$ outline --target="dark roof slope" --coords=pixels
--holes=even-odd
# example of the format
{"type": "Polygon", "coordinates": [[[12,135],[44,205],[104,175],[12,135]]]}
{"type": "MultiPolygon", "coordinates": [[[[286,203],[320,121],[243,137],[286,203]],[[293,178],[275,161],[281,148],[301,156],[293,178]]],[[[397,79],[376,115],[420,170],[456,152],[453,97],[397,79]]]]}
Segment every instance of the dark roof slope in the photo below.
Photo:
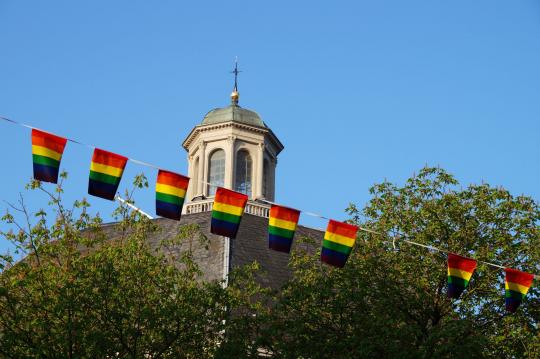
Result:
{"type": "MultiPolygon", "coordinates": [[[[237,238],[231,242],[232,247],[231,263],[233,267],[240,266],[251,263],[256,260],[261,266],[263,273],[259,278],[262,285],[277,289],[292,275],[288,265],[290,255],[272,250],[268,248],[268,219],[251,215],[244,214],[240,226],[238,233],[237,238]]],[[[293,243],[293,250],[298,243],[298,239],[302,237],[309,237],[315,240],[318,247],[322,241],[324,232],[302,226],[298,226],[293,243]]],[[[312,252],[316,248],[306,248],[312,252]]]]}
{"type": "MultiPolygon", "coordinates": [[[[262,274],[258,277],[262,285],[277,289],[292,275],[288,266],[289,258],[288,254],[270,250],[268,246],[268,219],[247,214],[244,213],[236,239],[231,240],[230,266],[234,267],[241,266],[257,261],[261,266],[262,274]]],[[[186,241],[179,246],[166,248],[167,254],[179,257],[182,252],[186,251],[191,247],[195,260],[203,272],[203,280],[223,280],[223,274],[224,238],[210,233],[211,212],[204,212],[195,214],[183,215],[180,222],[163,218],[153,220],[159,227],[159,231],[151,235],[149,239],[151,247],[157,248],[163,240],[173,238],[177,236],[182,225],[194,223],[198,224],[202,232],[208,239],[208,249],[196,239],[186,241]]],[[[293,244],[293,250],[298,238],[305,236],[315,239],[318,247],[322,241],[324,232],[302,226],[298,226],[293,244]]],[[[104,231],[111,238],[118,238],[120,234],[115,224],[103,226],[104,231]]],[[[317,248],[307,248],[313,251],[317,248]]]]}

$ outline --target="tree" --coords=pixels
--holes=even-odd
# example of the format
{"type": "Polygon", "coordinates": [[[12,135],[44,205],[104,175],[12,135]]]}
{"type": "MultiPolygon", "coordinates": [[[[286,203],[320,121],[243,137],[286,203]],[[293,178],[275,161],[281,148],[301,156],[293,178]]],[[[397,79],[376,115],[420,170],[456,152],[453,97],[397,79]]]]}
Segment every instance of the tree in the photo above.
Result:
{"type": "MultiPolygon", "coordinates": [[[[88,204],[85,200],[75,203],[72,209],[65,208],[61,200],[62,186],[57,186],[55,194],[47,191],[35,180],[29,188],[41,190],[49,196],[56,220],[49,224],[47,211],[36,212],[37,224],[31,225],[31,216],[21,200],[19,207],[12,206],[22,213],[27,226],[19,225],[11,214],[4,215],[3,220],[17,227],[17,231],[3,232],[2,236],[16,245],[23,259],[16,263],[8,254],[2,257],[2,273],[0,277],[0,353],[7,358],[176,358],[187,357],[196,358],[213,357],[222,340],[230,310],[238,310],[245,303],[243,293],[234,286],[225,289],[220,282],[203,282],[190,250],[174,258],[167,249],[184,241],[207,240],[196,225],[181,226],[178,237],[166,239],[158,248],[151,248],[147,238],[159,229],[153,222],[124,207],[119,207],[116,214],[118,220],[112,231],[106,231],[99,217],[92,218],[88,213],[88,204]]],[[[140,175],[135,181],[135,187],[147,187],[146,179],[140,175]]],[[[246,289],[251,285],[249,281],[237,282],[246,289]]]]}
{"type": "MultiPolygon", "coordinates": [[[[0,282],[0,352],[4,357],[183,358],[272,356],[276,358],[469,358],[540,358],[540,291],[533,286],[516,314],[508,314],[504,307],[504,272],[482,262],[494,262],[533,273],[539,272],[540,246],[540,207],[527,196],[513,196],[506,190],[483,184],[461,188],[456,180],[442,169],[425,168],[401,186],[386,182],[372,186],[372,200],[362,209],[353,204],[348,207],[349,221],[369,230],[359,232],[355,247],[345,267],[336,270],[320,262],[320,243],[310,238],[303,238],[304,245],[296,245],[289,262],[294,276],[278,291],[262,288],[255,278],[259,276],[257,263],[234,271],[226,288],[219,282],[203,282],[190,249],[175,256],[174,246],[185,241],[205,243],[206,239],[196,225],[181,226],[178,236],[163,241],[157,249],[149,245],[148,238],[159,229],[154,223],[122,206],[117,210],[118,222],[112,227],[103,225],[101,219],[88,216],[86,201],[77,202],[69,211],[62,205],[60,185],[56,193],[48,193],[35,181],[30,187],[44,191],[51,198],[55,219],[50,225],[46,211],[39,211],[34,226],[23,202],[19,208],[27,222],[26,226],[19,225],[9,213],[3,219],[18,227],[18,231],[2,233],[3,237],[15,243],[25,256],[17,263],[8,255],[2,256],[0,282]],[[482,260],[460,300],[446,298],[446,254],[413,244],[409,241],[482,260]]],[[[138,176],[135,187],[145,187],[145,179],[138,176]]]]}
{"type": "Polygon", "coordinates": [[[298,251],[292,255],[293,277],[274,298],[276,304],[267,319],[264,334],[259,337],[259,343],[274,353],[275,357],[299,357],[306,358],[351,357],[449,358],[484,357],[493,358],[540,357],[540,304],[538,288],[533,287],[516,314],[510,315],[504,311],[504,271],[480,263],[467,289],[459,300],[453,301],[446,297],[446,254],[409,244],[406,239],[484,261],[502,263],[506,266],[535,273],[540,259],[540,211],[537,203],[527,196],[512,196],[508,191],[483,184],[461,188],[455,178],[439,168],[424,168],[419,174],[409,179],[403,187],[386,182],[371,187],[373,197],[362,211],[353,204],[347,210],[351,217],[349,221],[379,233],[361,232],[345,269],[333,269],[320,263],[317,253],[298,251]]]}

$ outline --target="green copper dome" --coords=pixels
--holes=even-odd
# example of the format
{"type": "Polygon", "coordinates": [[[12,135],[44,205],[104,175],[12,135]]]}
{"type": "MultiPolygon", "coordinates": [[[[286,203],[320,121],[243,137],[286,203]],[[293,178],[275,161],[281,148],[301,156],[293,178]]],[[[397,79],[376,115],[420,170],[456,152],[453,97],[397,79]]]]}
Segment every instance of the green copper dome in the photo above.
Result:
{"type": "Polygon", "coordinates": [[[212,110],[205,115],[201,124],[202,125],[208,125],[227,122],[235,122],[253,126],[266,128],[267,127],[262,120],[259,115],[255,112],[241,107],[234,103],[229,106],[224,108],[219,108],[212,110]]]}

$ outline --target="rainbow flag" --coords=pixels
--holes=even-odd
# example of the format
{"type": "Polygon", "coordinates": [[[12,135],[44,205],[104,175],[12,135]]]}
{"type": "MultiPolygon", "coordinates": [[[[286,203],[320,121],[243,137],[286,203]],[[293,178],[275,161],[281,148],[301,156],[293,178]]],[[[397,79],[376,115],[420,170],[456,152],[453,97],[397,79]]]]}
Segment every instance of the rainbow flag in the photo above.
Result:
{"type": "Polygon", "coordinates": [[[128,159],[126,157],[96,148],[94,151],[91,163],[89,180],[88,193],[95,196],[110,200],[114,200],[122,175],[128,159]]]}
{"type": "Polygon", "coordinates": [[[163,170],[159,170],[156,183],[156,214],[163,217],[176,220],[180,220],[185,196],[189,182],[189,178],[175,173],[163,170]]]}
{"type": "Polygon", "coordinates": [[[355,241],[358,228],[353,225],[332,220],[330,220],[323,240],[321,254],[321,261],[336,267],[340,268],[344,267],[355,241]]]}
{"type": "Polygon", "coordinates": [[[289,253],[291,248],[292,242],[300,215],[300,211],[282,206],[272,205],[270,210],[268,231],[269,233],[269,248],[280,252],[289,253]]]}
{"type": "Polygon", "coordinates": [[[534,280],[534,275],[524,272],[509,268],[505,268],[505,272],[506,276],[505,281],[505,296],[506,308],[508,312],[514,313],[517,309],[526,295],[534,280]]]}
{"type": "Polygon", "coordinates": [[[67,139],[51,134],[36,129],[32,129],[31,134],[32,146],[33,168],[34,179],[47,182],[58,183],[59,168],[61,160],[67,141],[67,139]]]}
{"type": "Polygon", "coordinates": [[[212,213],[211,228],[211,233],[231,238],[235,238],[237,233],[242,215],[248,198],[247,195],[218,187],[215,196],[212,213]]]}
{"type": "Polygon", "coordinates": [[[448,298],[458,299],[461,294],[467,286],[477,266],[477,262],[475,260],[459,256],[455,254],[449,253],[448,256],[448,298]]]}

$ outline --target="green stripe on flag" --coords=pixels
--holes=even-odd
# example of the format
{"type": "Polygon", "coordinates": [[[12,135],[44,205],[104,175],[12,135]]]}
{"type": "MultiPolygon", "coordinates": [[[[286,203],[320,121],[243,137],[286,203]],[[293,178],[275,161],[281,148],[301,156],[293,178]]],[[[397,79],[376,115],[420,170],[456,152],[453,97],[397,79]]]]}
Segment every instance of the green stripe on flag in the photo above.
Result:
{"type": "Polygon", "coordinates": [[[44,156],[32,154],[33,160],[33,162],[37,164],[42,165],[58,168],[60,164],[60,162],[52,158],[44,156]]]}
{"type": "Polygon", "coordinates": [[[344,254],[349,255],[352,249],[352,247],[350,247],[334,242],[326,240],[323,240],[323,242],[322,246],[325,248],[339,252],[344,254]]]}
{"type": "Polygon", "coordinates": [[[240,222],[241,217],[239,216],[234,215],[214,210],[212,212],[212,218],[237,224],[240,222]]]}
{"type": "Polygon", "coordinates": [[[90,179],[114,185],[116,185],[120,182],[121,178],[122,177],[117,177],[94,171],[90,171],[90,179]]]}
{"type": "Polygon", "coordinates": [[[170,203],[175,205],[182,206],[184,201],[184,198],[168,194],[165,194],[160,192],[156,192],[156,200],[162,201],[163,202],[170,203]]]}
{"type": "Polygon", "coordinates": [[[469,281],[465,280],[465,279],[454,276],[448,276],[448,284],[455,284],[461,286],[465,288],[468,285],[469,281]]]}
{"type": "Polygon", "coordinates": [[[526,295],[516,291],[510,290],[506,290],[505,293],[505,297],[508,298],[512,298],[522,300],[524,299],[526,295]]]}
{"type": "Polygon", "coordinates": [[[294,231],[289,230],[273,226],[269,226],[268,229],[268,230],[270,234],[280,236],[288,239],[292,239],[294,236],[294,231]]]}

